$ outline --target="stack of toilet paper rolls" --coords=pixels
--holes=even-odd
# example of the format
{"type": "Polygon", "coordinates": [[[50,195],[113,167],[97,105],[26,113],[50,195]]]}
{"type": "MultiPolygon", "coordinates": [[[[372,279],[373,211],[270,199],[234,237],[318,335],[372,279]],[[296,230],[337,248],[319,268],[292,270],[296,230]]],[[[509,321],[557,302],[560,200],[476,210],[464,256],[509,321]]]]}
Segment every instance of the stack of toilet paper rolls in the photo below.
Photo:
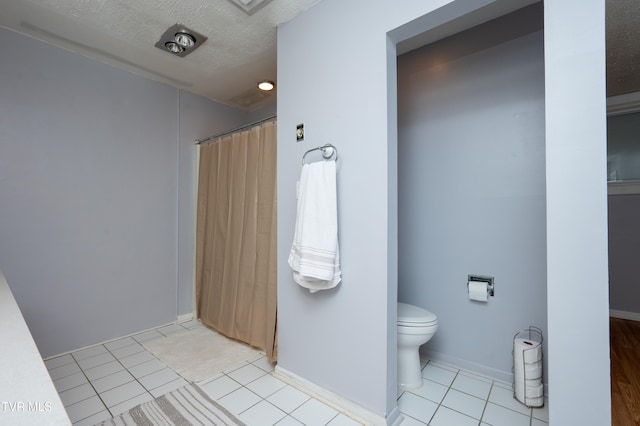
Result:
{"type": "Polygon", "coordinates": [[[544,403],[542,376],[542,334],[536,329],[519,332],[514,338],[513,346],[514,364],[514,393],[517,400],[529,407],[542,407],[544,403]]]}

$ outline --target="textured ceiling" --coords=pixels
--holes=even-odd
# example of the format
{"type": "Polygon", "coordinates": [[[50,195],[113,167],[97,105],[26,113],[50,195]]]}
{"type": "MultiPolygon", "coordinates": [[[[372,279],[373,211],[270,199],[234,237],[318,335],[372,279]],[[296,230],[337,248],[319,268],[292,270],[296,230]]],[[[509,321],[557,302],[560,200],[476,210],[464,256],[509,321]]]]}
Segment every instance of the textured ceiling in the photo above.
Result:
{"type": "Polygon", "coordinates": [[[607,95],[611,96],[640,91],[640,0],[607,0],[606,8],[607,46],[607,95]]]}
{"type": "Polygon", "coordinates": [[[272,0],[250,15],[226,0],[0,0],[0,26],[25,34],[98,60],[244,110],[253,110],[275,101],[275,93],[266,94],[256,89],[257,82],[265,79],[276,81],[276,39],[277,27],[313,5],[320,0],[272,0]],[[153,47],[165,31],[177,22],[209,37],[205,43],[186,57],[181,58],[153,47]]]}
{"type": "MultiPolygon", "coordinates": [[[[234,107],[250,111],[274,102],[277,90],[268,95],[256,89],[256,83],[264,79],[277,81],[276,64],[276,39],[277,27],[321,0],[271,0],[250,15],[246,13],[228,0],[0,0],[0,26],[4,27],[79,53],[92,58],[171,85],[234,107]],[[184,58],[176,57],[153,46],[165,31],[177,22],[209,37],[202,46],[184,58]]],[[[640,0],[607,0],[607,90],[609,96],[640,91],[640,0]]]]}

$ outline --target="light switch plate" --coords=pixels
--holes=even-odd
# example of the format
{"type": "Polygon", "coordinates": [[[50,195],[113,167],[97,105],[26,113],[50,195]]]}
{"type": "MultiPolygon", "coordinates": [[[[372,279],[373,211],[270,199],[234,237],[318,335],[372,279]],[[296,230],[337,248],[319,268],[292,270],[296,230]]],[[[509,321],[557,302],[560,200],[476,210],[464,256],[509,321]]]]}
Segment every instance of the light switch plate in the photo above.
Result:
{"type": "Polygon", "coordinates": [[[304,139],[304,124],[298,124],[296,127],[296,141],[299,142],[303,141],[304,139]]]}

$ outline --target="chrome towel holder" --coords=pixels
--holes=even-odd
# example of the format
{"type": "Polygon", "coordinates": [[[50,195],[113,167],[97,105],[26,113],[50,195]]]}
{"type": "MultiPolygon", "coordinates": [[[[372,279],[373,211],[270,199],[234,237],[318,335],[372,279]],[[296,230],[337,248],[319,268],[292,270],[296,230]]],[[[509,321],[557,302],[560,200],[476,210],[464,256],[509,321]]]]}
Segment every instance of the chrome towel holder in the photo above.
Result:
{"type": "Polygon", "coordinates": [[[310,153],[317,150],[321,151],[322,157],[327,160],[331,159],[333,157],[334,161],[338,161],[338,152],[336,147],[331,144],[327,143],[327,144],[310,149],[305,152],[302,158],[302,163],[304,166],[306,156],[310,153]]]}

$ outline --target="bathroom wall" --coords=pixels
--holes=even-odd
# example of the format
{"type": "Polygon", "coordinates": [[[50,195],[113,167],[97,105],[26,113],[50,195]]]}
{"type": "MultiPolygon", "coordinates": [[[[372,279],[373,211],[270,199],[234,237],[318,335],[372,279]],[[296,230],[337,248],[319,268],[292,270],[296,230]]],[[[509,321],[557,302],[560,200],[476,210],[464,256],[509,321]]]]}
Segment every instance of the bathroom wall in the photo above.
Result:
{"type": "MultiPolygon", "coordinates": [[[[278,47],[278,237],[279,367],[333,392],[374,412],[392,419],[396,408],[396,326],[397,272],[396,162],[389,160],[396,157],[396,56],[394,44],[456,19],[491,2],[459,1],[398,3],[391,1],[372,2],[324,0],[312,8],[279,28],[278,47]],[[292,238],[295,219],[295,190],[300,171],[300,161],[305,150],[328,142],[335,144],[339,150],[338,181],[339,238],[343,280],[335,290],[311,294],[293,282],[287,260],[292,238]],[[295,126],[301,123],[305,124],[305,141],[295,143],[295,126]]],[[[503,7],[513,7],[514,2],[500,2],[503,7]]]]}
{"type": "Polygon", "coordinates": [[[513,334],[531,325],[541,328],[546,337],[546,260],[543,25],[542,4],[536,4],[398,57],[398,114],[399,300],[429,309],[439,316],[439,329],[433,339],[421,348],[429,359],[445,361],[511,382],[513,334]],[[468,301],[466,281],[468,274],[486,275],[495,277],[495,295],[486,303],[468,301]]]}
{"type": "MultiPolygon", "coordinates": [[[[441,28],[448,36],[502,14],[493,7],[518,7],[515,1],[379,2],[324,0],[278,29],[278,196],[279,366],[389,419],[395,409],[395,325],[398,260],[395,255],[396,143],[396,87],[395,44],[441,28]],[[300,172],[300,160],[305,150],[330,141],[341,151],[338,169],[339,218],[343,281],[335,291],[311,295],[293,282],[287,262],[295,218],[295,184],[300,172]],[[305,142],[295,143],[295,125],[305,123],[305,142]],[[481,14],[486,20],[474,20],[481,14]],[[353,330],[367,330],[359,335],[353,330]]],[[[604,70],[604,3],[599,1],[546,0],[544,4],[545,137],[547,296],[547,320],[549,383],[554,401],[550,406],[551,424],[606,424],[610,421],[606,228],[606,156],[604,70]],[[575,357],[575,348],[587,340],[594,348],[575,357]],[[584,385],[585,370],[592,372],[589,386],[584,385]]]]}
{"type": "Polygon", "coordinates": [[[12,46],[0,63],[0,137],[0,264],[43,357],[50,356],[176,320],[176,315],[191,312],[194,217],[192,213],[194,140],[242,124],[247,114],[173,88],[0,28],[3,40],[12,46]]]}

